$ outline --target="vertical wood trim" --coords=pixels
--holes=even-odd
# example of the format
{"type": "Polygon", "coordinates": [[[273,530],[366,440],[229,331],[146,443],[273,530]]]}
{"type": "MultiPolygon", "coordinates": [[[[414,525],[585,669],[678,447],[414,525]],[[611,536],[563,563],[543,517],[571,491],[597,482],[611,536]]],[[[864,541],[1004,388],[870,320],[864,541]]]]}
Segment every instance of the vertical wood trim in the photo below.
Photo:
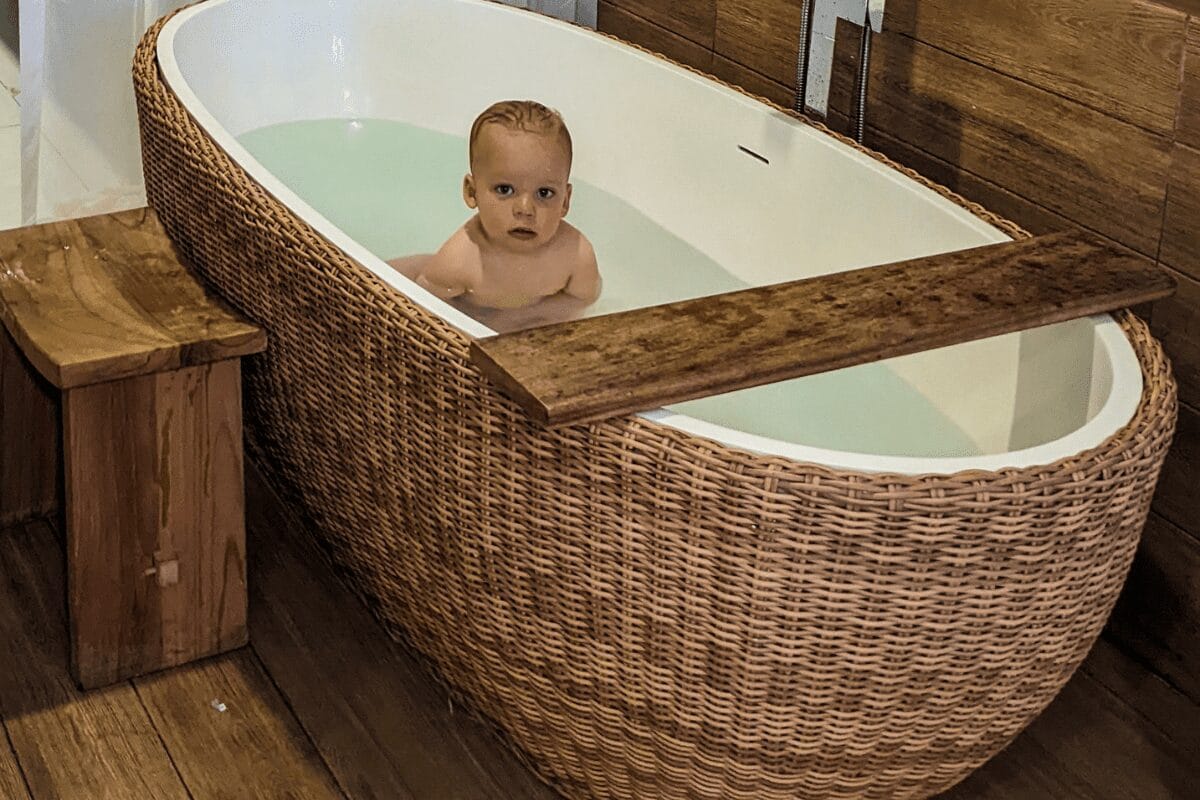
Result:
{"type": "Polygon", "coordinates": [[[0,525],[8,526],[16,522],[53,514],[60,506],[58,392],[40,377],[22,355],[7,331],[2,331],[0,345],[0,525]]]}
{"type": "Polygon", "coordinates": [[[231,649],[246,643],[244,545],[240,403],[240,364],[234,360],[68,390],[64,395],[64,421],[69,603],[71,611],[72,669],[82,686],[91,687],[231,649]]]}

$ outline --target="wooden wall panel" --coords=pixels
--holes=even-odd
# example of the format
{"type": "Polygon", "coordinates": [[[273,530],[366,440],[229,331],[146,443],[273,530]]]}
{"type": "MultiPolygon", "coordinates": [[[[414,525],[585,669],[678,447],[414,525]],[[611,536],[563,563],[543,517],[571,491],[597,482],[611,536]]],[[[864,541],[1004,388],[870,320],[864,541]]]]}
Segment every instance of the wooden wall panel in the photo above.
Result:
{"type": "MultiPolygon", "coordinates": [[[[1200,149],[1200,16],[1190,19],[1184,67],[1183,86],[1178,125],[1178,141],[1200,149]]],[[[1195,1],[1200,5],[1200,0],[1195,1]]]]}
{"type": "Polygon", "coordinates": [[[1161,260],[1200,281],[1200,151],[1178,144],[1173,147],[1172,169],[1170,177],[1162,235],[1161,260]]]}
{"type": "Polygon", "coordinates": [[[867,118],[872,126],[931,155],[1034,202],[1081,225],[1149,255],[1157,254],[1170,152],[1170,140],[901,35],[875,37],[867,118]]]}
{"type": "Polygon", "coordinates": [[[1194,537],[1200,530],[1200,505],[1197,501],[1197,492],[1200,487],[1200,413],[1181,403],[1174,440],[1161,473],[1154,501],[1154,510],[1176,526],[1190,532],[1194,537]]]}
{"type": "Polygon", "coordinates": [[[751,93],[765,98],[785,107],[792,108],[794,101],[794,88],[766,77],[733,60],[720,55],[713,55],[712,71],[715,76],[727,82],[741,87],[751,93]]]}
{"type": "Polygon", "coordinates": [[[1179,388],[1180,401],[1200,409],[1200,312],[1200,283],[1180,273],[1172,273],[1178,282],[1178,288],[1175,296],[1155,302],[1151,322],[1152,332],[1162,343],[1171,362],[1179,388]]]}
{"type": "Polygon", "coordinates": [[[1151,514],[1143,533],[1142,542],[1129,577],[1107,629],[1110,636],[1152,666],[1192,699],[1200,702],[1200,671],[1194,667],[1200,663],[1200,541],[1155,514],[1151,514]]]}
{"type": "Polygon", "coordinates": [[[717,0],[601,0],[605,4],[614,6],[640,17],[710,50],[713,45],[717,0]]]}
{"type": "Polygon", "coordinates": [[[718,0],[714,46],[714,52],[787,86],[794,88],[800,18],[799,2],[778,0],[718,0]]]}
{"type": "Polygon", "coordinates": [[[923,42],[1138,125],[1167,135],[1173,130],[1185,17],[1184,13],[1142,0],[977,0],[968,4],[957,0],[890,0],[885,9],[885,32],[901,32],[923,42]]]}
{"type": "Polygon", "coordinates": [[[629,12],[606,0],[601,0],[598,9],[598,28],[602,31],[662,54],[682,63],[707,72],[711,70],[712,51],[629,12]]]}

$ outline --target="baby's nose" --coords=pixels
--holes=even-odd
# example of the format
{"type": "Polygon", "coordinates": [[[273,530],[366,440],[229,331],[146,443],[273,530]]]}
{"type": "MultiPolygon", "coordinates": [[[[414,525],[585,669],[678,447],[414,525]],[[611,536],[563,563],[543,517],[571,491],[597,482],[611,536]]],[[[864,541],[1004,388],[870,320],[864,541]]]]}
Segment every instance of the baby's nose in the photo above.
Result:
{"type": "Polygon", "coordinates": [[[514,211],[518,214],[524,216],[528,216],[533,214],[535,207],[532,197],[525,195],[519,195],[514,206],[514,211]]]}

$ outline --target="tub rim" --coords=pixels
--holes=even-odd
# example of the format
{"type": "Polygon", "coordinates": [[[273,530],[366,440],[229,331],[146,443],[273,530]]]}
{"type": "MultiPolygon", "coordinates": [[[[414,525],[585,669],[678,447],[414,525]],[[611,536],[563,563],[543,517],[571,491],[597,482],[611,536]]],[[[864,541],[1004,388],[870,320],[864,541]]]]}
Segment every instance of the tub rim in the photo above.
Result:
{"type": "MultiPolygon", "coordinates": [[[[923,475],[948,475],[974,471],[991,472],[1053,464],[1100,446],[1119,433],[1135,417],[1145,390],[1141,366],[1126,333],[1111,314],[1099,314],[1086,317],[1093,325],[1095,347],[1103,350],[1112,374],[1108,395],[1094,417],[1064,436],[1032,447],[978,456],[956,457],[902,456],[843,451],[783,441],[753,434],[662,408],[639,412],[633,416],[736,450],[839,470],[872,474],[923,475]]],[[[207,0],[179,10],[163,26],[155,42],[156,57],[165,83],[200,127],[254,181],[347,256],[392,289],[472,339],[496,333],[408,280],[322,215],[262,165],[207,108],[193,90],[174,56],[174,38],[197,14],[217,9],[235,0],[207,0]]],[[[783,115],[791,127],[816,129],[831,141],[858,150],[857,156],[871,158],[894,179],[906,178],[947,198],[983,222],[996,225],[1013,238],[1029,237],[1030,233],[949,190],[819,124],[765,99],[656,53],[612,36],[516,7],[505,6],[503,10],[530,15],[535,23],[556,27],[566,34],[597,37],[655,66],[672,70],[682,79],[698,81],[751,107],[783,115]]],[[[468,5],[496,7],[494,0],[454,0],[468,5]]]]}

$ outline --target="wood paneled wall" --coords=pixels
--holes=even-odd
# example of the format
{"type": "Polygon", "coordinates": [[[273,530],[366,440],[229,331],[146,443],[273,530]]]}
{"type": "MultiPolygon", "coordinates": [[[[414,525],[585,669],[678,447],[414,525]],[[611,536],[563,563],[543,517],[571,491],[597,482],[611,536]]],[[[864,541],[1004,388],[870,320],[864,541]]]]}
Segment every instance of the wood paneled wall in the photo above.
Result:
{"type": "MultiPolygon", "coordinates": [[[[1179,293],[1149,310],[1152,327],[1172,358],[1180,386],[1180,424],[1135,566],[1106,634],[1192,698],[1200,701],[1200,0],[888,0],[884,34],[874,38],[866,143],[1037,233],[1081,226],[1155,258],[1180,281],[1179,293]]],[[[600,29],[657,51],[782,104],[792,105],[801,0],[600,0],[600,29]]],[[[845,129],[858,49],[858,28],[845,24],[839,32],[829,125],[845,129]]]]}

